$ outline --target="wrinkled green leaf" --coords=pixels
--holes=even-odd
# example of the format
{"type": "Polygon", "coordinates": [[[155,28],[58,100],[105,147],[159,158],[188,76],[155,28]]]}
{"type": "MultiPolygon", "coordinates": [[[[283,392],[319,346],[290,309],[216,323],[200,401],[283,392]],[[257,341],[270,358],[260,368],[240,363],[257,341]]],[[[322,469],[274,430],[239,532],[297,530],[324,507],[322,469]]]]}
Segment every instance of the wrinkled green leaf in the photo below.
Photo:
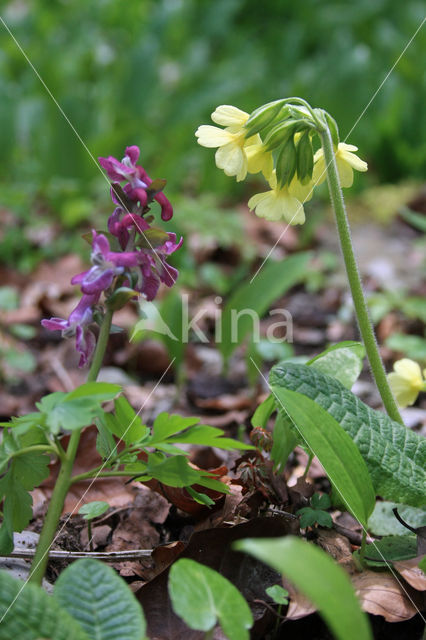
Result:
{"type": "Polygon", "coordinates": [[[330,347],[307,363],[323,373],[333,376],[343,384],[346,388],[351,389],[362,370],[365,353],[365,348],[360,342],[344,341],[330,347]]]}
{"type": "Polygon", "coordinates": [[[253,618],[247,603],[235,586],[220,574],[212,569],[190,559],[182,558],[172,565],[169,576],[169,592],[174,612],[183,619],[190,628],[203,631],[209,631],[219,622],[224,633],[229,640],[249,640],[248,630],[253,624],[253,618]]]}
{"type": "Polygon", "coordinates": [[[90,636],[86,634],[76,620],[71,617],[68,612],[61,608],[57,601],[46,593],[42,588],[32,584],[26,584],[11,577],[8,573],[0,571],[0,640],[40,640],[44,639],[55,640],[89,640],[90,636]]]}
{"type": "Polygon", "coordinates": [[[315,401],[329,413],[352,438],[364,458],[371,476],[376,494],[385,499],[414,506],[422,506],[425,502],[426,472],[426,439],[417,433],[392,420],[382,412],[371,409],[335,379],[320,372],[311,367],[296,364],[282,363],[272,369],[270,379],[271,386],[296,391],[315,401]]]}
{"type": "Polygon", "coordinates": [[[341,567],[331,559],[329,555],[314,545],[293,536],[277,539],[248,539],[239,541],[234,544],[235,548],[250,554],[269,565],[287,577],[318,609],[320,614],[338,640],[372,640],[372,635],[366,614],[362,611],[349,578],[341,567]]]}
{"type": "Polygon", "coordinates": [[[347,508],[365,528],[375,503],[375,495],[367,467],[360,453],[351,438],[341,427],[338,422],[319,405],[308,397],[304,395],[279,386],[272,386],[272,390],[277,400],[277,406],[280,412],[289,415],[311,450],[317,457],[324,468],[331,482],[336,488],[343,500],[347,508]]]}
{"type": "Polygon", "coordinates": [[[94,640],[145,640],[146,625],[142,609],[132,592],[125,582],[112,568],[101,562],[93,559],[83,559],[75,562],[63,571],[55,584],[54,597],[60,604],[74,619],[78,621],[88,637],[94,640]]]}

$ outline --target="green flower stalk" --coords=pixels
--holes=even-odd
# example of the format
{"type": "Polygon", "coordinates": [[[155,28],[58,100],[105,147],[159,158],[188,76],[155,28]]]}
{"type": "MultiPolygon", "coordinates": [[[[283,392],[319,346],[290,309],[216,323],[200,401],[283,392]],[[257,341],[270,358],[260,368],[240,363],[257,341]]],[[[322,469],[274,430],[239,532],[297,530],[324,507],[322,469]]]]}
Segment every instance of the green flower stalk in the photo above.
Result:
{"type": "Polygon", "coordinates": [[[293,97],[272,102],[260,107],[250,114],[230,105],[219,106],[212,115],[213,121],[224,128],[206,125],[200,126],[196,132],[199,144],[216,149],[216,163],[227,175],[236,177],[237,181],[245,179],[247,173],[263,172],[271,190],[252,196],[247,205],[260,217],[275,221],[283,219],[290,225],[303,224],[305,217],[303,204],[311,198],[315,187],[327,178],[330,196],[335,216],[342,251],[359,327],[373,375],[388,415],[402,424],[401,417],[386,376],[370,318],[353,249],[349,225],[341,187],[351,187],[355,171],[367,171],[367,164],[356,155],[357,147],[340,142],[337,124],[329,114],[321,109],[314,109],[303,99],[293,97]],[[321,147],[314,154],[313,143],[319,139],[321,147]]]}

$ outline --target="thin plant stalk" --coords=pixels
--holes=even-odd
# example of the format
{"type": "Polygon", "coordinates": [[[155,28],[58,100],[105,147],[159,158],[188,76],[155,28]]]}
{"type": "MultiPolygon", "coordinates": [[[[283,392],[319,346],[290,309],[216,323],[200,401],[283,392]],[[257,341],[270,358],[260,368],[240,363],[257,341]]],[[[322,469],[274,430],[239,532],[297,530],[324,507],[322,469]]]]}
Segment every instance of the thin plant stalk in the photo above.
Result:
{"type": "Polygon", "coordinates": [[[362,286],[358,268],[353,249],[350,230],[337,168],[330,130],[326,127],[320,132],[327,171],[327,175],[330,197],[334,211],[340,242],[359,327],[373,375],[387,413],[395,421],[404,424],[389,385],[384,367],[378,348],[372,324],[369,316],[368,309],[362,286]]]}
{"type": "MultiPolygon", "coordinates": [[[[50,502],[30,571],[29,582],[41,585],[48,561],[48,552],[54,539],[67,494],[72,481],[72,471],[80,439],[81,430],[72,431],[65,455],[61,461],[61,465],[57,480],[51,497],[50,502]]],[[[113,309],[107,309],[102,324],[91,366],[87,378],[87,382],[95,382],[99,373],[109,338],[113,313],[113,309]]]]}

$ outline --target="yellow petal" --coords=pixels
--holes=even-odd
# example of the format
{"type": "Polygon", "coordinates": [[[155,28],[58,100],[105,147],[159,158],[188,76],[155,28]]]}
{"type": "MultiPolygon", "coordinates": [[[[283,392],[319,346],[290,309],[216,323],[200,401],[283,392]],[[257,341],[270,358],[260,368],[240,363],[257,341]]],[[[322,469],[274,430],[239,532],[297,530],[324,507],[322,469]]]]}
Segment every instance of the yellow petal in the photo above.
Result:
{"type": "Polygon", "coordinates": [[[314,155],[314,161],[315,163],[321,159],[324,155],[324,153],[322,147],[318,149],[314,155]]]}
{"type": "Polygon", "coordinates": [[[262,200],[268,197],[269,197],[270,192],[265,192],[257,194],[256,194],[251,197],[248,202],[248,206],[250,210],[251,210],[255,209],[262,200]]]}
{"type": "Polygon", "coordinates": [[[406,379],[395,372],[391,372],[387,377],[392,391],[399,406],[403,408],[413,404],[418,396],[419,390],[414,388],[406,379]]]}
{"type": "Polygon", "coordinates": [[[353,145],[347,144],[343,142],[342,142],[338,144],[338,152],[341,151],[357,151],[358,149],[359,148],[353,145]]]}
{"type": "Polygon", "coordinates": [[[336,156],[336,162],[339,175],[340,179],[341,186],[345,188],[351,187],[353,183],[353,170],[350,164],[341,159],[340,156],[336,156]]]}
{"type": "MultiPolygon", "coordinates": [[[[312,178],[313,182],[316,186],[320,184],[325,180],[327,176],[325,166],[325,160],[323,154],[318,156],[315,162],[313,170],[313,174],[312,178]]],[[[314,155],[317,156],[318,152],[314,155]]]]}
{"type": "Polygon", "coordinates": [[[233,136],[225,130],[209,125],[201,125],[197,130],[195,134],[198,139],[198,143],[202,146],[211,148],[218,147],[228,144],[232,140],[233,136]]]}
{"type": "Polygon", "coordinates": [[[303,206],[301,202],[296,198],[290,195],[283,197],[283,195],[280,199],[282,203],[282,215],[289,224],[293,226],[299,224],[303,224],[305,221],[305,215],[303,206]]]}
{"type": "Polygon", "coordinates": [[[232,142],[221,147],[217,150],[215,155],[216,165],[224,171],[227,176],[237,176],[237,180],[239,181],[245,178],[247,171],[247,160],[245,154],[240,145],[239,145],[232,142]]]}
{"type": "Polygon", "coordinates": [[[290,195],[293,196],[302,203],[307,201],[311,199],[313,194],[314,185],[313,181],[311,181],[305,185],[304,185],[294,177],[291,182],[288,188],[290,195]]]}
{"type": "Polygon", "coordinates": [[[217,124],[224,126],[237,126],[242,127],[249,118],[249,114],[231,105],[222,105],[216,108],[216,109],[211,115],[212,120],[217,124]]]}
{"type": "Polygon", "coordinates": [[[270,191],[263,194],[257,194],[265,196],[262,198],[258,198],[255,207],[255,212],[259,217],[274,221],[278,220],[282,218],[283,214],[282,206],[274,191],[270,191]]]}
{"type": "Polygon", "coordinates": [[[342,151],[338,153],[338,158],[347,163],[357,171],[364,172],[368,170],[368,166],[366,162],[362,160],[356,155],[347,151],[342,151]]]}
{"type": "Polygon", "coordinates": [[[404,358],[395,362],[393,368],[394,370],[400,377],[405,379],[412,386],[418,390],[420,390],[423,384],[421,369],[418,363],[408,358],[404,358]]]}
{"type": "Polygon", "coordinates": [[[264,146],[261,144],[254,144],[244,147],[248,162],[248,171],[254,174],[262,171],[266,178],[269,178],[273,170],[273,157],[271,152],[266,151],[264,146]]]}

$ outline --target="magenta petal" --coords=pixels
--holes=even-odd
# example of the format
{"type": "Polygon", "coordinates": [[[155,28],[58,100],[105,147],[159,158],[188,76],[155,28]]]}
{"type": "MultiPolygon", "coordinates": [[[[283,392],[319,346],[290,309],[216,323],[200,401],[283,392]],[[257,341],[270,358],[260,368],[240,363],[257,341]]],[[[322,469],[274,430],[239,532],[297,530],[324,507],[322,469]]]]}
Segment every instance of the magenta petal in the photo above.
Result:
{"type": "Polygon", "coordinates": [[[131,164],[135,165],[138,159],[140,154],[140,150],[138,146],[134,145],[132,146],[126,147],[125,154],[130,160],[131,164]]]}
{"type": "Polygon", "coordinates": [[[167,198],[164,194],[161,192],[156,194],[154,198],[161,206],[161,216],[162,220],[167,221],[171,219],[173,215],[173,209],[171,204],[167,198]]]}
{"type": "Polygon", "coordinates": [[[141,292],[143,293],[148,301],[152,301],[156,297],[160,284],[159,280],[156,276],[152,275],[150,277],[144,278],[141,292]]]}
{"type": "Polygon", "coordinates": [[[80,368],[85,366],[89,361],[93,353],[96,343],[96,339],[93,333],[89,329],[84,329],[79,325],[76,330],[76,349],[81,355],[79,363],[80,368]]]}
{"type": "Polygon", "coordinates": [[[71,280],[71,284],[75,285],[76,284],[81,284],[86,276],[89,272],[89,270],[86,271],[81,273],[74,276],[73,277],[71,280]]]}
{"type": "Polygon", "coordinates": [[[96,266],[89,271],[87,276],[81,284],[81,290],[86,294],[91,294],[100,293],[111,285],[114,277],[114,272],[111,268],[105,270],[96,266]]]}
{"type": "Polygon", "coordinates": [[[164,262],[163,265],[164,269],[160,275],[161,281],[169,287],[173,286],[176,282],[179,274],[178,270],[164,262]]]}
{"type": "Polygon", "coordinates": [[[92,243],[92,247],[95,253],[101,253],[104,258],[110,249],[109,241],[103,234],[99,234],[94,230],[92,230],[92,235],[93,239],[92,243]]]}
{"type": "Polygon", "coordinates": [[[67,328],[68,326],[68,321],[60,318],[54,317],[53,317],[49,319],[43,319],[41,322],[42,326],[47,329],[51,331],[61,330],[61,331],[67,328]]]}

